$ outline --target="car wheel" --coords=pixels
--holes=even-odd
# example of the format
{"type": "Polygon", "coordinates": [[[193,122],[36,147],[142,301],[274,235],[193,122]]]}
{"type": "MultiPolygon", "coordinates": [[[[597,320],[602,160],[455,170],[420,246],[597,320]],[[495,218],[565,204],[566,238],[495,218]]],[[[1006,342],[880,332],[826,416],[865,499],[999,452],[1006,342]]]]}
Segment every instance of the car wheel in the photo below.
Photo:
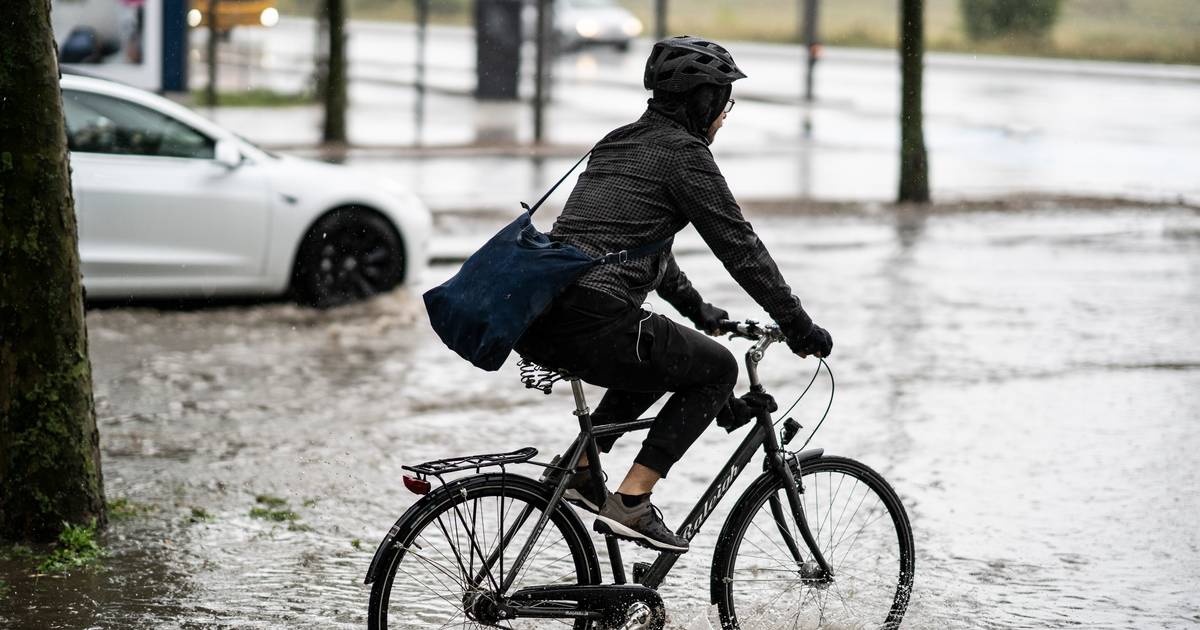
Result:
{"type": "Polygon", "coordinates": [[[402,280],[404,273],[404,252],[401,240],[390,222],[378,214],[360,209],[349,208],[336,210],[324,216],[312,227],[299,248],[293,276],[293,289],[299,302],[321,308],[327,308],[359,300],[390,290],[402,280]]]}

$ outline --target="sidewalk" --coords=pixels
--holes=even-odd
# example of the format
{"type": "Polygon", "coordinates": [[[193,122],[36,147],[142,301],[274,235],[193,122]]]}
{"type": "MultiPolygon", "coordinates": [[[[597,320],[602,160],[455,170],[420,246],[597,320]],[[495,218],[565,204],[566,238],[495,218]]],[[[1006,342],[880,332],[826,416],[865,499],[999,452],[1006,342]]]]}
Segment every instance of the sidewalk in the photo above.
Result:
{"type": "MultiPolygon", "coordinates": [[[[1200,127],[1195,120],[1200,67],[929,54],[927,60],[925,107],[933,193],[938,198],[985,198],[1021,194],[1115,197],[1200,204],[1200,127]]],[[[344,162],[408,184],[435,209],[509,207],[536,196],[607,131],[639,117],[648,94],[640,87],[642,54],[600,50],[564,56],[555,63],[552,101],[547,112],[547,143],[532,149],[532,108],[525,102],[482,102],[472,99],[474,48],[468,28],[431,28],[424,117],[418,125],[412,66],[412,25],[355,22],[351,28],[351,143],[344,162]]],[[[797,199],[883,201],[894,199],[897,176],[899,79],[894,52],[830,48],[818,69],[816,103],[799,104],[800,49],[795,46],[738,43],[731,46],[750,77],[736,85],[737,105],[712,149],[736,196],[743,200],[797,199]]],[[[237,35],[222,70],[228,84],[298,90],[309,78],[312,40],[311,21],[294,19],[242,41],[237,35]]],[[[245,136],[270,147],[316,156],[320,113],[317,107],[274,109],[217,109],[211,117],[245,136]]]]}

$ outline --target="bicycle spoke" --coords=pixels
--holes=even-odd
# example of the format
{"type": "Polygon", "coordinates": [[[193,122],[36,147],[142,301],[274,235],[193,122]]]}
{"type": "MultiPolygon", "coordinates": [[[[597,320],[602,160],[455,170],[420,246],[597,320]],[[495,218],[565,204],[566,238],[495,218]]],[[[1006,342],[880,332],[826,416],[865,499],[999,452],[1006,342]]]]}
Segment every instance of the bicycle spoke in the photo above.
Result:
{"type": "MultiPolygon", "coordinates": [[[[571,626],[584,623],[573,618],[521,618],[483,624],[489,614],[488,599],[495,599],[501,565],[505,579],[514,578],[514,589],[532,585],[588,583],[581,559],[588,541],[553,515],[530,545],[530,553],[520,568],[511,565],[523,542],[529,540],[546,504],[540,492],[523,481],[502,489],[498,479],[489,487],[486,482],[466,486],[463,492],[441,497],[441,505],[397,538],[411,541],[391,565],[386,580],[376,580],[372,592],[371,627],[397,629],[507,628],[514,630],[571,626]],[[378,599],[380,584],[387,584],[382,600],[378,599]]],[[[573,603],[559,607],[574,611],[573,603]]]]}
{"type": "MultiPolygon", "coordinates": [[[[414,553],[413,557],[422,562],[427,566],[436,570],[455,581],[455,585],[459,588],[455,590],[463,591],[467,590],[465,584],[458,582],[458,578],[442,567],[432,562],[418,554],[414,553]]],[[[435,574],[430,575],[445,587],[445,583],[435,574]]]]}
{"type": "Polygon", "coordinates": [[[781,521],[770,501],[779,501],[782,483],[757,495],[752,514],[744,515],[735,547],[722,553],[735,554],[729,561],[730,578],[718,602],[745,629],[875,628],[900,619],[892,608],[908,587],[903,567],[905,543],[892,519],[884,518],[899,501],[887,486],[861,464],[840,458],[823,458],[802,469],[802,509],[813,540],[834,572],[828,580],[812,580],[802,577],[807,566],[790,567],[779,559],[792,557],[784,545],[789,535],[797,534],[806,524],[790,517],[781,521]]]}

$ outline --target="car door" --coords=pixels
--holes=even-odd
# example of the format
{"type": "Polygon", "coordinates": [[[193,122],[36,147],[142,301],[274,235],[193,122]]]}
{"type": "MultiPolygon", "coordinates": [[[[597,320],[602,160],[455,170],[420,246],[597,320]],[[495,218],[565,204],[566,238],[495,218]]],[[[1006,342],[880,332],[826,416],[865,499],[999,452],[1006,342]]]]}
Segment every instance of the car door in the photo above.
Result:
{"type": "Polygon", "coordinates": [[[215,161],[215,139],[160,111],[115,96],[82,90],[64,90],[64,106],[74,182],[79,193],[80,254],[85,284],[93,295],[120,294],[134,295],[203,294],[253,287],[263,277],[270,216],[267,179],[260,169],[248,161],[234,169],[215,161]]]}

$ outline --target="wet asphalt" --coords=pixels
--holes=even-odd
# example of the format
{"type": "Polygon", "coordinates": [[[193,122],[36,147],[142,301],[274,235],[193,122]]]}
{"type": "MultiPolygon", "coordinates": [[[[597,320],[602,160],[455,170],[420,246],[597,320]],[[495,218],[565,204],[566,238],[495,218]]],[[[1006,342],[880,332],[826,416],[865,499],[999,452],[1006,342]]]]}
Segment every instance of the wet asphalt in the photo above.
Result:
{"type": "MultiPolygon", "coordinates": [[[[884,474],[899,491],[912,519],[918,550],[916,588],[905,628],[1192,627],[1200,621],[1193,594],[1200,574],[1195,417],[1200,413],[1200,321],[1200,216],[1193,208],[1044,208],[920,213],[870,210],[750,217],[809,311],[835,338],[833,411],[812,444],[864,461],[884,474]]],[[[112,554],[97,567],[63,576],[32,576],[1,560],[0,626],[16,628],[358,628],[364,625],[368,591],[361,583],[374,547],[415,496],[400,485],[401,465],[449,455],[536,446],[547,456],[568,443],[575,427],[566,390],[547,396],[523,389],[511,364],[496,373],[481,373],[446,350],[427,327],[418,293],[454,272],[453,263],[434,265],[417,286],[344,308],[318,312],[282,302],[192,309],[92,308],[88,322],[108,496],[128,499],[144,511],[115,522],[103,539],[112,554]],[[250,516],[263,495],[283,500],[296,519],[274,522],[250,516]]],[[[663,587],[673,628],[706,628],[708,566],[717,529],[732,501],[726,500],[663,587]]],[[[714,427],[704,434],[656,495],[669,523],[678,523],[738,439],[714,427]]],[[[691,233],[684,232],[676,255],[705,298],[744,318],[762,314],[691,233]]],[[[782,401],[791,402],[816,366],[775,347],[761,366],[765,383],[782,401]]],[[[828,401],[830,383],[823,376],[792,415],[810,428],[828,401]]],[[[620,441],[608,465],[618,468],[633,458],[638,439],[620,441]]],[[[731,499],[750,481],[748,474],[735,485],[731,499]]],[[[728,342],[739,355],[745,342],[728,342]]]]}

